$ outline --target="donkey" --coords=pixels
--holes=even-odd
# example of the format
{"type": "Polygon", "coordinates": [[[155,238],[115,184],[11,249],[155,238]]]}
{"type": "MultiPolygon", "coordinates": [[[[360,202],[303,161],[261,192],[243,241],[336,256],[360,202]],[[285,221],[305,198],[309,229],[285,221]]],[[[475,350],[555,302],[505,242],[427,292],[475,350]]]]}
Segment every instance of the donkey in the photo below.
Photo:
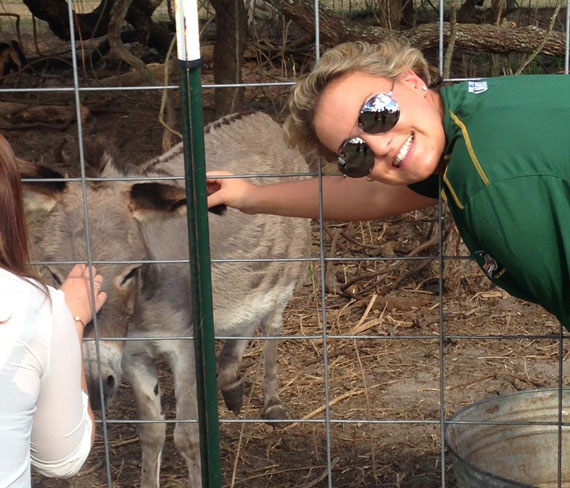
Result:
{"type": "MultiPolygon", "coordinates": [[[[191,340],[160,340],[165,337],[188,337],[193,335],[189,265],[164,261],[188,259],[185,191],[182,181],[123,181],[110,179],[103,182],[88,182],[86,186],[91,256],[94,261],[104,261],[96,267],[105,278],[103,289],[108,293],[108,301],[97,316],[98,336],[104,338],[138,338],[131,341],[99,340],[100,366],[105,397],[110,399],[117,389],[123,375],[133,389],[138,419],[162,419],[160,393],[155,361],[160,355],[166,359],[173,373],[177,420],[196,419],[194,346],[191,340]]],[[[305,268],[302,260],[278,261],[283,258],[304,258],[309,253],[310,231],[308,220],[260,215],[247,215],[229,208],[224,215],[209,215],[211,258],[237,261],[212,263],[212,275],[215,334],[237,338],[226,341],[218,357],[218,384],[228,408],[236,412],[242,407],[243,386],[239,373],[240,363],[249,340],[261,323],[264,336],[279,337],[285,309],[305,268]]],[[[71,267],[56,262],[87,260],[82,186],[69,182],[25,184],[25,198],[32,229],[34,259],[47,263],[42,271],[57,287],[71,267]]],[[[308,171],[305,161],[298,152],[284,145],[281,127],[264,113],[227,116],[205,128],[205,142],[207,167],[239,173],[254,172],[262,174],[301,173],[308,171]]],[[[134,170],[142,177],[183,175],[183,148],[179,145],[136,169],[128,164],[121,166],[106,155],[88,171],[105,177],[132,175],[134,170]]],[[[159,422],[139,423],[139,438],[142,454],[141,487],[158,487],[161,453],[165,438],[165,424],[159,422]]],[[[264,340],[263,417],[270,419],[286,419],[285,413],[278,396],[276,355],[277,339],[264,340]]],[[[201,486],[198,425],[194,422],[180,422],[175,425],[174,442],[187,464],[191,488],[201,486]]],[[[94,340],[84,343],[85,365],[91,392],[99,391],[98,362],[94,340]]],[[[46,169],[25,167],[23,177],[50,176],[46,169]]]]}

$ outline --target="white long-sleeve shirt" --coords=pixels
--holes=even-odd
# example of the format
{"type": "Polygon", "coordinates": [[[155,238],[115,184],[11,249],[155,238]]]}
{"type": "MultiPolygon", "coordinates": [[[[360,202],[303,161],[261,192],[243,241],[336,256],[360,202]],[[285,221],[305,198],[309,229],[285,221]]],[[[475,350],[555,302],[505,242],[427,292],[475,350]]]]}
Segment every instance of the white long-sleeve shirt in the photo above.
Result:
{"type": "Polygon", "coordinates": [[[81,351],[72,316],[65,304],[63,292],[49,288],[51,303],[42,291],[30,283],[0,268],[0,488],[29,488],[31,484],[30,477],[30,463],[42,474],[52,477],[67,477],[76,473],[82,466],[89,453],[92,424],[87,411],[88,400],[81,387],[81,351]]]}

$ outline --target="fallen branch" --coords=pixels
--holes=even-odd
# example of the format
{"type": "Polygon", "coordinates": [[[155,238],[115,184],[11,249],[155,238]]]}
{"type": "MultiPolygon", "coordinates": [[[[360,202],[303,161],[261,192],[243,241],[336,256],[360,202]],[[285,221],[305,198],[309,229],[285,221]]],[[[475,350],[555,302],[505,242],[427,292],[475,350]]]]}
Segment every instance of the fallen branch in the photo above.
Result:
{"type": "MultiPolygon", "coordinates": [[[[328,406],[329,408],[340,402],[345,400],[354,396],[360,395],[364,393],[364,389],[360,389],[356,390],[352,390],[336,397],[329,401],[328,406]]],[[[301,420],[307,420],[314,417],[319,414],[326,410],[327,406],[323,405],[304,416],[301,420]]],[[[300,422],[295,422],[290,424],[282,430],[286,431],[298,426],[300,422]]]]}
{"type": "MultiPolygon", "coordinates": [[[[76,111],[75,107],[51,105],[30,105],[21,103],[9,102],[0,102],[0,129],[7,130],[14,130],[29,129],[43,127],[60,130],[66,129],[71,123],[76,121],[76,111]]],[[[82,122],[84,123],[90,112],[86,106],[82,105],[80,109],[82,122]]]]}
{"type": "MultiPolygon", "coordinates": [[[[97,80],[97,83],[103,86],[113,87],[136,86],[141,86],[147,82],[147,76],[140,73],[140,71],[133,70],[126,73],[111,76],[97,80]]],[[[159,84],[164,84],[166,79],[165,74],[167,71],[169,74],[168,79],[169,83],[176,84],[178,79],[178,70],[176,64],[176,60],[170,60],[167,64],[159,63],[153,63],[146,65],[146,69],[159,84]]]]}
{"type": "MultiPolygon", "coordinates": [[[[545,29],[532,26],[519,27],[508,23],[500,25],[482,24],[461,24],[457,23],[456,47],[482,52],[505,54],[513,52],[533,53],[546,37],[541,53],[552,56],[565,56],[565,34],[561,32],[552,32],[549,36],[545,29]]],[[[420,49],[437,48],[439,43],[439,24],[425,24],[403,31],[395,31],[376,26],[367,26],[337,14],[331,9],[319,3],[319,36],[321,44],[329,48],[343,42],[361,40],[375,43],[395,37],[406,41],[420,49]]],[[[275,8],[289,19],[293,20],[307,32],[314,33],[314,4],[312,0],[266,0],[275,8]]],[[[450,41],[450,25],[446,21],[442,26],[445,45],[450,41]]]]}

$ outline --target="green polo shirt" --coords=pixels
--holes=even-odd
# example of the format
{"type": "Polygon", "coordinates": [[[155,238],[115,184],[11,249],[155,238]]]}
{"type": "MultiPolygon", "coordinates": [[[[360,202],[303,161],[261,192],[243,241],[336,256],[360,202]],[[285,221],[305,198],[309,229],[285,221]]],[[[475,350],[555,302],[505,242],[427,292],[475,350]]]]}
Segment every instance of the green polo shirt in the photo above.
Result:
{"type": "Polygon", "coordinates": [[[445,110],[444,127],[446,135],[445,158],[448,162],[443,178],[442,195],[451,211],[461,236],[478,264],[495,284],[517,297],[539,304],[557,317],[566,328],[570,328],[570,77],[563,75],[535,75],[493,78],[476,82],[463,82],[441,89],[445,110]]]}

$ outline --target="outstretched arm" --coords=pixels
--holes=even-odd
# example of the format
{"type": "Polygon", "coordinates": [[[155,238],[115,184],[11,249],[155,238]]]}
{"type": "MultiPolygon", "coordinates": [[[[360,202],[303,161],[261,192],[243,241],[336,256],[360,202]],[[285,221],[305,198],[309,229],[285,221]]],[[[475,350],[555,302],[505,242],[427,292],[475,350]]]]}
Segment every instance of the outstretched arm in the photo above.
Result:
{"type": "MultiPolygon", "coordinates": [[[[107,298],[107,294],[101,290],[103,278],[100,274],[97,274],[95,266],[92,266],[93,285],[91,286],[88,267],[83,264],[79,264],[74,266],[61,286],[61,290],[64,292],[65,302],[73,318],[76,331],[80,346],[83,340],[84,328],[92,319],[94,314],[102,307],[107,298]],[[91,294],[91,290],[92,286],[94,294],[96,311],[92,311],[91,294]]],[[[87,385],[83,363],[81,360],[81,386],[84,393],[88,393],[87,385]]],[[[94,422],[94,417],[90,403],[87,410],[93,424],[91,442],[93,445],[95,433],[94,422]]]]}
{"type": "MultiPolygon", "coordinates": [[[[319,218],[319,182],[318,178],[266,185],[255,185],[242,178],[221,178],[216,176],[233,176],[230,172],[212,171],[208,173],[208,207],[224,204],[250,214],[263,213],[298,217],[319,218]]],[[[322,181],[323,215],[325,220],[351,221],[376,219],[409,211],[428,207],[436,204],[437,200],[419,195],[405,186],[389,185],[364,178],[348,178],[340,176],[323,176],[322,181]]]]}

